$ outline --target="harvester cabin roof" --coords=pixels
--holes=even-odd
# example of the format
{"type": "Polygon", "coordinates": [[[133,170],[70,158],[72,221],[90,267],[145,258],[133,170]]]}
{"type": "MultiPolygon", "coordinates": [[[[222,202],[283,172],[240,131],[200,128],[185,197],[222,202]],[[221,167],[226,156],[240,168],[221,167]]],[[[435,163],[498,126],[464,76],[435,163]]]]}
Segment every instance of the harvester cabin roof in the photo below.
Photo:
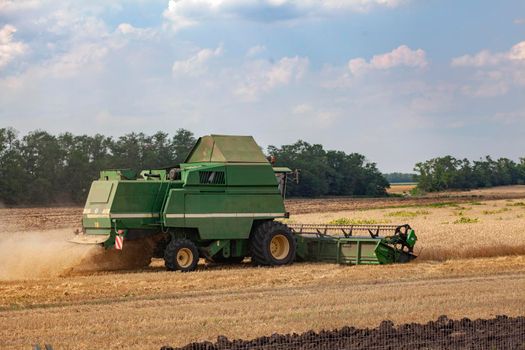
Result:
{"type": "Polygon", "coordinates": [[[267,159],[262,151],[255,141],[252,136],[209,135],[200,137],[186,159],[185,163],[215,162],[222,163],[268,163],[267,159]]]}

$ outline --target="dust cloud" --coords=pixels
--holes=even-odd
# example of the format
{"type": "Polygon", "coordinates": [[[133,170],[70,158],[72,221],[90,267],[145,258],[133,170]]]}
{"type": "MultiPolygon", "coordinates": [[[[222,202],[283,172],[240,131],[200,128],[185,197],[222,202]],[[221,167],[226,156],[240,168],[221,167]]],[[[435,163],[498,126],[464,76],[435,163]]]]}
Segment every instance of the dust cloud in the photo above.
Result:
{"type": "Polygon", "coordinates": [[[68,242],[73,236],[73,229],[61,229],[59,230],[51,230],[28,232],[4,232],[0,234],[0,280],[6,281],[11,280],[23,280],[49,278],[80,274],[99,271],[121,270],[141,268],[148,265],[151,259],[152,243],[144,241],[137,241],[125,242],[123,251],[117,251],[113,249],[107,250],[98,245],[84,245],[68,242]]]}
{"type": "Polygon", "coordinates": [[[59,230],[40,231],[30,232],[16,232],[2,233],[0,236],[0,280],[13,280],[43,278],[55,277],[67,272],[77,265],[85,258],[93,253],[96,247],[83,245],[74,244],[66,241],[73,236],[71,229],[63,229],[59,230]]]}
{"type": "Polygon", "coordinates": [[[88,272],[103,271],[128,270],[133,270],[143,268],[149,265],[153,254],[154,244],[154,240],[150,239],[142,239],[135,241],[124,241],[123,250],[105,249],[100,246],[95,246],[84,256],[80,262],[67,272],[69,274],[83,274],[88,272]]]}

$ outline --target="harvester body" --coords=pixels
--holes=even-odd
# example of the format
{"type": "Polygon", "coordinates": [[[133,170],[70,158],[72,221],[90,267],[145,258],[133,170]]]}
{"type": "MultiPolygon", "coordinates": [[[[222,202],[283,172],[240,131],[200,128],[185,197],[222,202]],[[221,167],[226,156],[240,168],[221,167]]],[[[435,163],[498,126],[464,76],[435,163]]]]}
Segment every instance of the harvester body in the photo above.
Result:
{"type": "Polygon", "coordinates": [[[238,261],[249,255],[254,262],[264,265],[278,265],[291,263],[297,257],[308,260],[327,260],[318,255],[312,255],[314,244],[321,251],[336,258],[338,263],[388,263],[402,260],[393,253],[386,260],[375,253],[379,244],[389,250],[400,250],[393,244],[384,244],[381,237],[364,237],[359,244],[359,254],[366,246],[373,244],[375,248],[368,259],[346,259],[338,257],[350,241],[327,236],[307,236],[299,234],[276,219],[289,217],[284,205],[284,198],[287,176],[292,171],[287,168],[274,168],[251,136],[233,136],[211,135],[200,138],[183,164],[171,169],[145,170],[137,175],[127,170],[110,170],[102,171],[99,179],[93,182],[86,202],[82,220],[83,231],[73,241],[80,243],[93,243],[102,244],[107,248],[114,248],[116,240],[124,241],[156,237],[156,241],[169,269],[188,271],[194,269],[199,257],[217,261],[238,261]],[[334,241],[338,248],[332,252],[332,248],[334,241]]]}

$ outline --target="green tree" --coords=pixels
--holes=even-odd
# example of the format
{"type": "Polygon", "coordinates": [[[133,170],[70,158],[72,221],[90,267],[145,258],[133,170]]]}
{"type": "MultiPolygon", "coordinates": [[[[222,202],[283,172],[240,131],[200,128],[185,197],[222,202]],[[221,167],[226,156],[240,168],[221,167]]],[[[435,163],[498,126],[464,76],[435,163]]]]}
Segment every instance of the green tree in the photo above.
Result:
{"type": "Polygon", "coordinates": [[[61,190],[62,186],[60,179],[64,151],[60,146],[56,137],[44,131],[37,130],[23,137],[20,148],[23,168],[30,180],[27,184],[26,198],[23,201],[29,204],[34,204],[55,203],[61,190]]]}
{"type": "Polygon", "coordinates": [[[178,164],[184,162],[184,161],[196,142],[194,135],[192,132],[185,129],[178,129],[173,137],[172,142],[173,151],[174,155],[174,159],[173,163],[166,165],[171,165],[178,164]]]}
{"type": "Polygon", "coordinates": [[[27,186],[29,178],[22,167],[22,156],[20,152],[20,142],[17,137],[18,133],[13,128],[2,128],[0,131],[0,204],[11,205],[19,204],[25,201],[27,197],[27,186]]]}
{"type": "Polygon", "coordinates": [[[418,187],[425,191],[440,191],[448,189],[465,189],[517,184],[525,182],[525,172],[523,158],[519,164],[509,159],[503,157],[495,161],[489,156],[471,163],[468,159],[458,160],[450,156],[435,158],[425,162],[416,163],[415,170],[417,173],[418,187]]]}
{"type": "Polygon", "coordinates": [[[378,196],[386,195],[386,189],[389,185],[374,163],[368,163],[364,156],[356,153],[348,154],[341,151],[325,151],[321,145],[316,144],[312,145],[301,140],[291,145],[285,145],[278,148],[272,145],[268,149],[268,153],[277,159],[277,165],[287,166],[293,169],[300,169],[300,184],[289,184],[288,193],[292,196],[306,196],[311,197],[325,195],[355,195],[378,196]]]}

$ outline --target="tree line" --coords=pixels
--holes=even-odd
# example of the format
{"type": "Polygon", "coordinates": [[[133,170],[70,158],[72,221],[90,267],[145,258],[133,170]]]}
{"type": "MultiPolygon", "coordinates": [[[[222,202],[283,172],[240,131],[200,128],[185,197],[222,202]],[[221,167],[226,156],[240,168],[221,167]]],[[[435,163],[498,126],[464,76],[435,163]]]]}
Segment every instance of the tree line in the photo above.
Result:
{"type": "Polygon", "coordinates": [[[423,162],[417,163],[414,170],[417,172],[418,189],[429,192],[441,191],[449,189],[468,189],[508,185],[525,184],[525,158],[521,158],[519,163],[506,158],[501,158],[494,160],[489,156],[479,160],[471,162],[467,159],[457,159],[451,156],[445,156],[436,158],[423,162]]]}
{"type": "Polygon", "coordinates": [[[92,181],[99,177],[99,171],[105,169],[128,168],[137,170],[141,169],[169,167],[182,162],[196,140],[189,130],[180,129],[171,137],[166,133],[160,131],[150,136],[140,133],[130,133],[118,138],[107,137],[99,134],[92,136],[64,133],[56,136],[43,131],[35,131],[19,138],[17,131],[11,128],[2,128],[0,132],[0,203],[7,205],[77,204],[84,203],[92,181]]]}
{"type": "MultiPolygon", "coordinates": [[[[64,133],[55,135],[39,130],[20,136],[16,130],[11,128],[0,128],[0,204],[11,205],[82,204],[85,200],[92,181],[98,177],[101,169],[131,169],[135,170],[173,167],[182,162],[197,140],[190,130],[179,129],[173,135],[160,131],[152,135],[141,133],[130,133],[116,138],[97,134],[93,136],[64,133]]],[[[279,147],[269,146],[265,153],[276,158],[276,165],[300,170],[300,180],[298,184],[289,182],[287,195],[308,197],[345,195],[350,196],[384,196],[390,182],[409,182],[414,174],[393,173],[384,175],[379,172],[375,163],[369,162],[362,154],[323,149],[322,145],[309,143],[300,140],[295,143],[279,147]]],[[[430,192],[452,189],[466,189],[518,184],[525,184],[525,157],[518,162],[505,158],[494,160],[488,156],[477,161],[444,156],[417,163],[415,167],[415,179],[420,190],[430,192]]]]}
{"type": "Polygon", "coordinates": [[[300,140],[293,144],[279,147],[268,146],[268,153],[276,158],[276,165],[286,166],[292,169],[300,169],[300,180],[298,184],[292,182],[288,184],[287,193],[291,196],[302,196],[313,197],[326,195],[331,196],[345,195],[350,196],[385,196],[389,183],[377,168],[375,163],[368,162],[363,155],[356,153],[347,154],[341,151],[329,150],[324,150],[322,145],[308,143],[300,140]]]}
{"type": "MultiPolygon", "coordinates": [[[[55,135],[39,130],[20,136],[16,130],[11,128],[0,128],[0,204],[9,205],[33,205],[82,204],[85,200],[92,181],[98,178],[100,169],[131,169],[136,170],[172,167],[182,162],[196,141],[193,132],[179,128],[172,137],[167,133],[160,131],[152,135],[141,133],[130,133],[116,138],[97,134],[93,136],[64,133],[55,135]]],[[[296,196],[349,195],[378,196],[385,195],[388,183],[373,163],[367,162],[365,156],[355,153],[347,154],[340,151],[327,151],[320,145],[299,141],[294,144],[278,147],[268,146],[267,154],[277,157],[277,164],[301,170],[300,184],[289,183],[288,195],[296,196]]]]}

